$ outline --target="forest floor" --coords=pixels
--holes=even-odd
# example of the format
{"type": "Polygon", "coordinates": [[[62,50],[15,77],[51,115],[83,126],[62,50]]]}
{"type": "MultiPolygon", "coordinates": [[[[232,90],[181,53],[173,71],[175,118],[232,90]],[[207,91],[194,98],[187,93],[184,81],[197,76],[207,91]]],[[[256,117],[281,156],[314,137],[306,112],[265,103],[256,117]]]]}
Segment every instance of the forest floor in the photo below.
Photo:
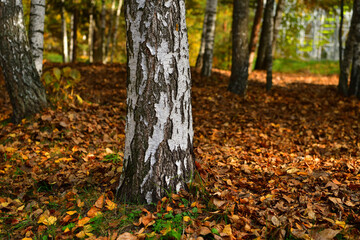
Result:
{"type": "MultiPolygon", "coordinates": [[[[121,65],[92,65],[78,64],[68,66],[81,72],[81,81],[68,88],[66,92],[48,88],[49,96],[53,101],[52,107],[40,114],[17,125],[8,122],[11,112],[11,106],[7,94],[0,95],[0,199],[0,239],[72,239],[76,238],[125,239],[190,239],[360,239],[360,100],[353,98],[345,98],[338,95],[336,90],[337,76],[321,76],[305,74],[274,74],[274,88],[269,92],[265,92],[265,75],[261,72],[255,72],[250,75],[248,94],[245,99],[227,92],[229,72],[215,70],[210,79],[201,78],[198,72],[192,71],[193,87],[194,149],[199,173],[189,192],[171,193],[155,206],[140,206],[116,202],[114,195],[122,167],[126,105],[126,67],[121,65]]],[[[44,67],[45,72],[65,65],[48,64],[44,67]]],[[[0,92],[5,92],[4,80],[0,79],[0,92]]]]}

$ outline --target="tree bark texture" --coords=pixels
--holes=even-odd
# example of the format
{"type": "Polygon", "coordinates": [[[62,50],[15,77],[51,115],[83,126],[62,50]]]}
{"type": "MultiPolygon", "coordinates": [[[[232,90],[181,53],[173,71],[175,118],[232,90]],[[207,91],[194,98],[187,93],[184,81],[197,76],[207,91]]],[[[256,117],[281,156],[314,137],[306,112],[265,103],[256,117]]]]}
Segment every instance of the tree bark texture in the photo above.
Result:
{"type": "Polygon", "coordinates": [[[270,28],[270,26],[273,20],[274,1],[267,1],[266,3],[261,31],[260,41],[258,49],[257,58],[256,62],[255,69],[260,70],[266,70],[266,66],[265,59],[267,51],[266,47],[267,47],[269,40],[270,37],[272,41],[271,35],[272,37],[272,31],[270,28]]]}
{"type": "Polygon", "coordinates": [[[199,52],[197,58],[195,67],[199,69],[201,69],[203,65],[203,57],[205,50],[205,40],[206,28],[207,16],[205,11],[202,31],[201,40],[199,52]]]}
{"type": "Polygon", "coordinates": [[[69,52],[69,61],[72,62],[73,62],[73,57],[74,53],[73,55],[74,49],[74,23],[75,21],[74,16],[74,12],[72,12],[70,16],[70,35],[69,52]]]}
{"type": "Polygon", "coordinates": [[[77,32],[78,22],[79,14],[79,10],[75,9],[74,8],[73,12],[72,33],[72,51],[71,62],[76,62],[77,54],[77,32]]]}
{"type": "Polygon", "coordinates": [[[282,16],[284,9],[286,1],[287,0],[278,0],[278,1],[274,18],[273,27],[272,47],[272,54],[274,57],[276,50],[277,40],[281,22],[282,20],[282,16]]]}
{"type": "Polygon", "coordinates": [[[203,67],[202,65],[201,75],[207,77],[211,76],[212,65],[213,59],[213,54],[214,42],[215,34],[216,16],[217,4],[217,0],[207,0],[206,11],[205,15],[207,16],[206,28],[205,41],[205,49],[203,57],[203,67]]]}
{"type": "Polygon", "coordinates": [[[94,16],[95,0],[91,0],[90,12],[89,17],[89,32],[88,39],[89,57],[89,62],[92,63],[94,62],[94,16]]]}
{"type": "Polygon", "coordinates": [[[32,0],[31,3],[30,15],[29,34],[29,38],[31,50],[34,62],[37,70],[41,77],[42,72],[43,62],[44,35],[44,29],[45,7],[45,0],[32,0]]]}
{"type": "MultiPolygon", "coordinates": [[[[272,49],[273,39],[274,25],[273,18],[270,18],[270,20],[268,24],[269,30],[269,37],[267,40],[266,50],[266,54],[264,63],[266,67],[267,72],[266,79],[266,90],[269,91],[272,87],[272,66],[273,62],[272,49]]],[[[267,4],[268,4],[271,6],[269,7],[271,12],[273,11],[274,7],[275,0],[267,0],[267,4]]]]}
{"type": "Polygon", "coordinates": [[[350,80],[349,91],[349,95],[351,96],[355,96],[359,98],[360,98],[360,0],[354,0],[353,13],[351,25],[354,25],[353,29],[354,41],[355,41],[353,47],[353,57],[351,75],[350,80]]]}
{"type": "Polygon", "coordinates": [[[65,0],[62,0],[61,13],[62,31],[62,51],[63,49],[62,56],[64,64],[69,62],[69,55],[68,42],[67,27],[65,15],[65,8],[64,3],[65,5],[65,0]]]}
{"type": "Polygon", "coordinates": [[[263,0],[258,0],[257,2],[257,6],[256,10],[253,24],[252,29],[249,45],[249,73],[252,71],[253,63],[255,57],[256,47],[258,42],[258,38],[260,30],[261,25],[261,21],[263,13],[263,6],[264,8],[263,0]]]}
{"type": "Polygon", "coordinates": [[[47,103],[45,90],[40,80],[39,74],[32,59],[32,55],[23,20],[23,16],[22,1],[0,1],[0,63],[4,76],[7,90],[9,94],[11,103],[13,108],[13,114],[12,119],[15,123],[19,123],[24,118],[34,114],[40,112],[42,108],[46,107],[47,103]]]}
{"type": "Polygon", "coordinates": [[[185,0],[161,0],[157,1],[135,0],[126,0],[125,4],[126,14],[128,71],[127,80],[127,102],[128,110],[127,115],[123,173],[120,178],[118,193],[122,200],[133,202],[149,203],[158,201],[169,192],[176,192],[183,188],[187,188],[186,184],[192,177],[194,168],[193,149],[193,136],[191,98],[191,82],[187,33],[185,18],[185,0]]]}
{"type": "Polygon", "coordinates": [[[229,91],[241,95],[245,95],[246,93],[248,82],[248,66],[249,62],[248,55],[248,18],[249,0],[234,0],[233,5],[233,13],[232,36],[232,64],[230,80],[228,88],[229,91]]]}
{"type": "Polygon", "coordinates": [[[116,14],[115,25],[113,37],[111,51],[111,63],[113,63],[114,58],[114,54],[116,46],[116,42],[118,34],[119,23],[120,19],[121,9],[123,4],[123,0],[119,0],[118,6],[116,14]]]}
{"type": "Polygon", "coordinates": [[[105,0],[102,0],[102,4],[101,19],[101,27],[100,31],[101,37],[101,62],[104,63],[106,55],[105,54],[105,44],[106,44],[105,40],[105,36],[106,20],[106,11],[105,0]]]}

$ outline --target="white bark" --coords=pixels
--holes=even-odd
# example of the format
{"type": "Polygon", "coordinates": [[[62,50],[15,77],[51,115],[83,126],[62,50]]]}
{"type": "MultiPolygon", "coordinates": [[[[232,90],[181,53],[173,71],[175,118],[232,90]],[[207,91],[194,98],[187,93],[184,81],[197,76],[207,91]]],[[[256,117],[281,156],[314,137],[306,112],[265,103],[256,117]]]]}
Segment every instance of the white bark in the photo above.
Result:
{"type": "Polygon", "coordinates": [[[91,6],[89,18],[89,34],[88,38],[89,56],[89,62],[92,63],[93,63],[94,59],[93,60],[94,50],[94,15],[93,13],[94,11],[95,0],[91,0],[91,6]]]}
{"type": "Polygon", "coordinates": [[[203,59],[203,63],[202,70],[201,72],[203,76],[207,76],[207,77],[211,75],[212,66],[213,58],[213,50],[214,46],[215,30],[216,17],[217,5],[217,0],[207,0],[206,11],[205,15],[207,16],[206,30],[205,39],[205,50],[203,59]]]}
{"type": "Polygon", "coordinates": [[[191,86],[187,34],[185,18],[185,5],[184,0],[151,1],[139,0],[128,0],[126,8],[128,69],[127,103],[128,107],[124,159],[124,171],[121,177],[118,190],[120,195],[127,200],[137,201],[150,203],[158,200],[165,195],[167,190],[178,191],[182,188],[186,188],[186,181],[190,180],[194,167],[192,153],[193,132],[192,123],[191,96],[191,86]]]}
{"type": "Polygon", "coordinates": [[[105,37],[106,19],[106,11],[105,0],[102,0],[102,4],[101,21],[101,60],[103,64],[104,62],[106,57],[105,52],[105,37]]]}
{"type": "Polygon", "coordinates": [[[69,61],[69,57],[68,42],[67,31],[67,27],[65,13],[65,8],[64,6],[65,0],[62,0],[61,16],[62,26],[63,51],[63,61],[64,63],[68,63],[69,61]]]}
{"type": "Polygon", "coordinates": [[[45,0],[32,0],[31,3],[30,17],[29,34],[30,45],[32,54],[35,64],[37,70],[40,76],[41,76],[42,72],[43,60],[44,33],[44,29],[45,7],[45,0]]]}
{"type": "Polygon", "coordinates": [[[123,4],[123,0],[119,0],[118,6],[116,14],[115,27],[114,31],[112,44],[111,51],[111,63],[113,63],[114,58],[114,54],[116,46],[116,43],[118,32],[120,18],[121,10],[123,4]]]}

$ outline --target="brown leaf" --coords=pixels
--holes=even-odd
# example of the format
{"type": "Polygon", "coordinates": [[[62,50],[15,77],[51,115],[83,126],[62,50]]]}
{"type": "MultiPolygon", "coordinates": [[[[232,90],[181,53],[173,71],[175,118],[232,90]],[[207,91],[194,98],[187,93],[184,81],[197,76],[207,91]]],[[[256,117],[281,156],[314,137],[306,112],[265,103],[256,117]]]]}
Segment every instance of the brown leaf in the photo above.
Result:
{"type": "Polygon", "coordinates": [[[95,203],[94,206],[98,208],[98,209],[102,209],[104,204],[104,195],[101,195],[95,203]]]}
{"type": "Polygon", "coordinates": [[[130,233],[126,232],[118,236],[116,240],[136,240],[137,238],[137,237],[130,233]]]}
{"type": "Polygon", "coordinates": [[[322,231],[316,230],[311,230],[310,232],[310,236],[315,240],[332,240],[337,234],[341,232],[341,230],[326,229],[322,231]]]}
{"type": "Polygon", "coordinates": [[[200,229],[199,234],[204,236],[212,233],[210,229],[207,227],[202,227],[204,226],[200,227],[200,229]]]}

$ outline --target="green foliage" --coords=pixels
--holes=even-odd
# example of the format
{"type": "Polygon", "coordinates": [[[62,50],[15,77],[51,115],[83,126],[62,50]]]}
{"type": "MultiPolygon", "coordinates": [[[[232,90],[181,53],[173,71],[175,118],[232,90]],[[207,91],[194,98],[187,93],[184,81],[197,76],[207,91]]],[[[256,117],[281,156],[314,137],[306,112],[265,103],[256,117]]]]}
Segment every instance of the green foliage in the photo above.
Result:
{"type": "Polygon", "coordinates": [[[58,68],[54,68],[50,70],[45,72],[42,77],[44,83],[50,96],[54,96],[54,101],[65,100],[74,100],[75,96],[79,103],[82,103],[82,98],[78,95],[73,93],[74,88],[81,80],[81,75],[79,71],[75,69],[69,67],[65,67],[61,69],[58,68]]]}
{"type": "Polygon", "coordinates": [[[307,61],[303,60],[285,59],[275,59],[274,62],[273,67],[273,71],[275,72],[292,73],[309,73],[314,74],[327,75],[338,74],[339,72],[339,65],[337,61],[333,61],[323,60],[320,61],[316,60],[311,60],[307,61]]]}
{"type": "Polygon", "coordinates": [[[121,161],[121,156],[117,153],[111,153],[113,154],[109,154],[103,157],[105,158],[101,161],[107,162],[118,163],[121,161]]]}

